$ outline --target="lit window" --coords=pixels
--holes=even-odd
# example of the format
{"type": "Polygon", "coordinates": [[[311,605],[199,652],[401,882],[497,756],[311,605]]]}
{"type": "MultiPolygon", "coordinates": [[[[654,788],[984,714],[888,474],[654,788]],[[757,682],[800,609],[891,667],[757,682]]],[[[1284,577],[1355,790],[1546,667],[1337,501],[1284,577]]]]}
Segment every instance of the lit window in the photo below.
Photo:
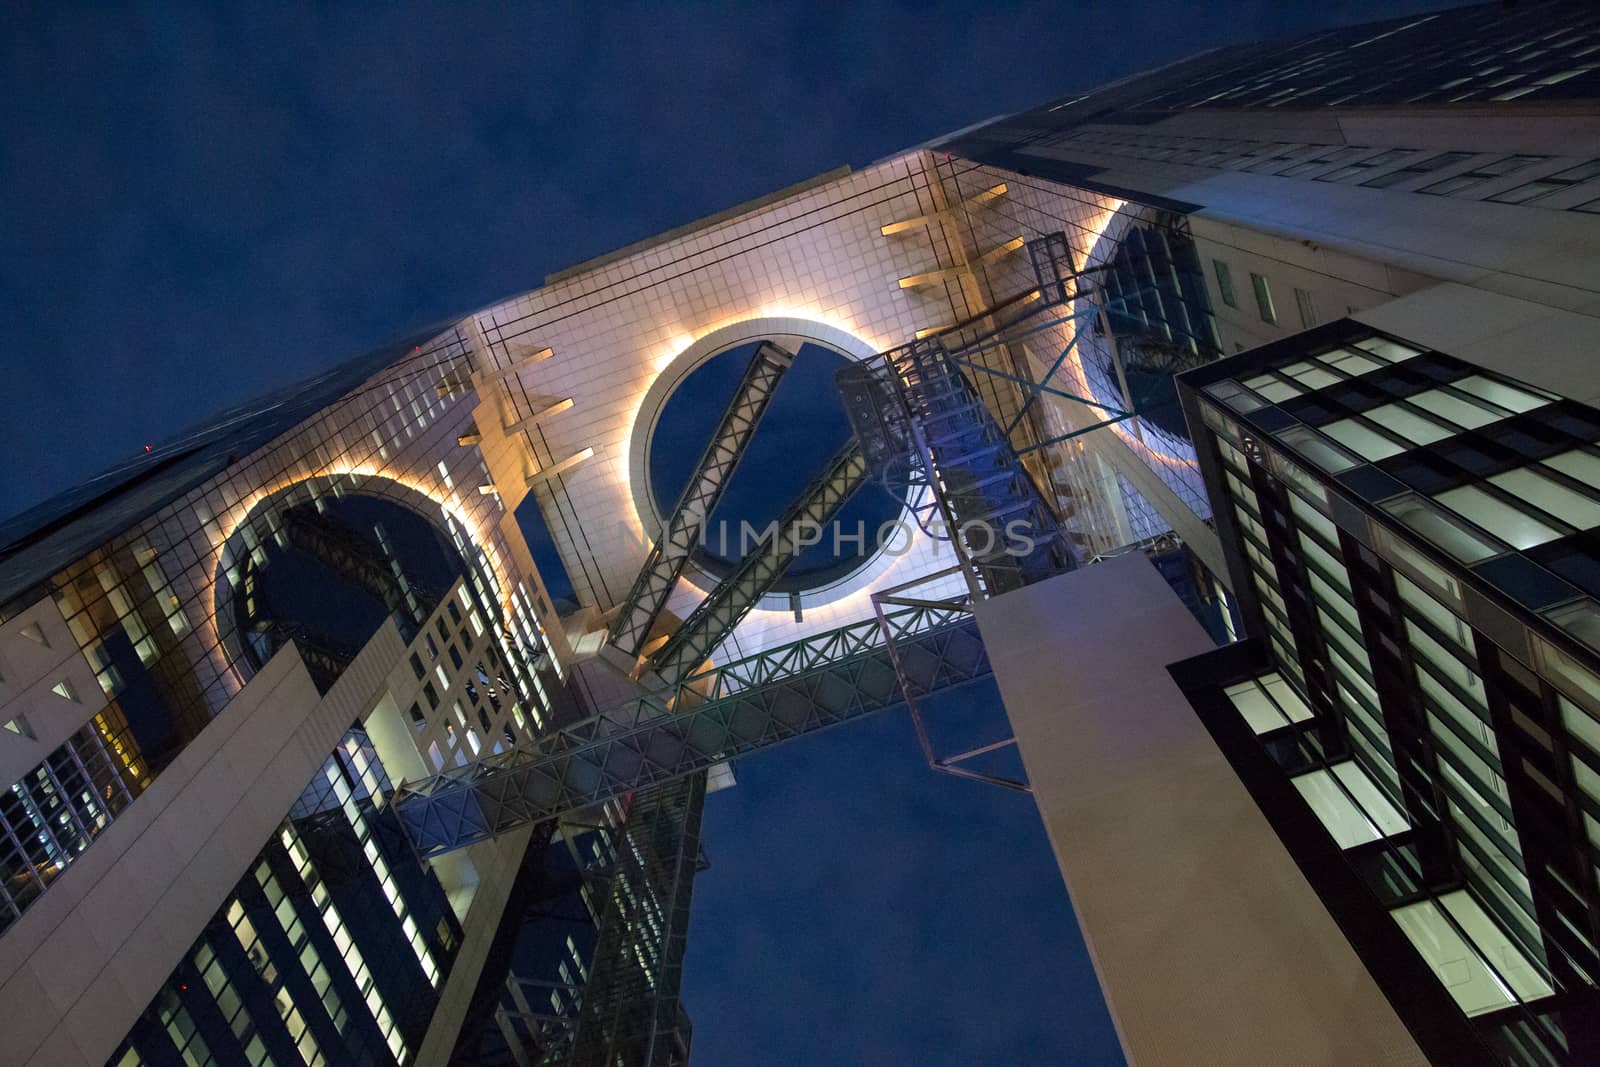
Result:
{"type": "Polygon", "coordinates": [[[1473,532],[1451,516],[1435,507],[1421,497],[1410,495],[1385,505],[1384,509],[1424,540],[1448,553],[1460,562],[1470,563],[1499,554],[1502,550],[1499,546],[1473,532]]]}
{"type": "Polygon", "coordinates": [[[1478,404],[1442,390],[1430,390],[1407,397],[1409,402],[1443,418],[1459,427],[1470,429],[1485,425],[1505,416],[1503,412],[1478,404]]]}
{"type": "Polygon", "coordinates": [[[1451,436],[1456,432],[1454,428],[1428,418],[1396,404],[1389,404],[1372,409],[1365,414],[1370,421],[1418,445],[1425,445],[1451,436]]]}
{"type": "Polygon", "coordinates": [[[1360,464],[1356,457],[1336,446],[1330,441],[1306,427],[1294,427],[1279,434],[1279,440],[1297,451],[1314,465],[1328,473],[1338,473],[1360,464]]]}
{"type": "Polygon", "coordinates": [[[1243,384],[1264,398],[1276,402],[1292,398],[1302,394],[1304,390],[1291,383],[1283,381],[1270,374],[1265,374],[1245,381],[1243,384]]]}
{"type": "Polygon", "coordinates": [[[1344,419],[1321,427],[1322,432],[1370,461],[1378,461],[1407,451],[1404,447],[1354,419],[1344,419]]]}
{"type": "Polygon", "coordinates": [[[1308,389],[1314,390],[1337,383],[1342,380],[1320,365],[1312,362],[1302,361],[1279,369],[1279,373],[1293,378],[1308,389]]]}
{"type": "Polygon", "coordinates": [[[1358,376],[1381,368],[1384,364],[1370,358],[1365,354],[1347,349],[1339,349],[1318,357],[1320,361],[1349,376],[1358,376]]]}
{"type": "Polygon", "coordinates": [[[1383,794],[1355,761],[1347,760],[1326,768],[1293,777],[1291,781],[1342,850],[1410,829],[1406,819],[1383,794]]]}
{"type": "Polygon", "coordinates": [[[1421,350],[1381,337],[1371,337],[1353,343],[1355,347],[1391,362],[1400,362],[1421,355],[1421,350]]]}
{"type": "Polygon", "coordinates": [[[1522,952],[1466,890],[1458,890],[1436,898],[1398,908],[1390,914],[1467,1015],[1474,1016],[1552,994],[1551,986],[1522,952]]]}
{"type": "Polygon", "coordinates": [[[1600,456],[1579,450],[1575,450],[1548,458],[1543,463],[1590,487],[1600,489],[1600,456]]]}
{"type": "Polygon", "coordinates": [[[1309,721],[1314,716],[1310,709],[1278,673],[1270,673],[1258,679],[1227,687],[1224,692],[1255,733],[1262,734],[1278,729],[1295,722],[1309,721]]]}
{"type": "Polygon", "coordinates": [[[1520,549],[1525,549],[1562,537],[1563,533],[1516,507],[1486,492],[1478,486],[1468,485],[1437,494],[1436,500],[1480,527],[1520,549]]]}
{"type": "Polygon", "coordinates": [[[1600,503],[1530,468],[1522,468],[1492,476],[1489,481],[1507,491],[1517,498],[1579,529],[1585,529],[1600,525],[1600,503]]]}
{"type": "Polygon", "coordinates": [[[1451,383],[1453,388],[1465,391],[1513,412],[1525,412],[1544,405],[1549,402],[1548,398],[1520,388],[1488,379],[1478,374],[1451,383]]]}

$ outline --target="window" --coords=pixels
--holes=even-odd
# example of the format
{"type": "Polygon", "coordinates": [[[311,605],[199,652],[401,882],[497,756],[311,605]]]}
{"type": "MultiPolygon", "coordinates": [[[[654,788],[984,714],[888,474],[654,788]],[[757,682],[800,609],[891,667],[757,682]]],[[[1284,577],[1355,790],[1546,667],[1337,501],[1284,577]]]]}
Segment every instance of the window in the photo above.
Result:
{"type": "Polygon", "coordinates": [[[1550,457],[1544,461],[1547,465],[1592,488],[1600,489],[1600,458],[1590,453],[1579,450],[1575,450],[1550,457]]]}
{"type": "Polygon", "coordinates": [[[1243,384],[1270,401],[1277,402],[1303,394],[1304,390],[1290,382],[1283,381],[1270,374],[1265,374],[1246,380],[1243,384]]]}
{"type": "Polygon", "coordinates": [[[1315,466],[1328,473],[1338,473],[1359,465],[1359,460],[1308,428],[1301,426],[1286,430],[1278,435],[1278,439],[1298,452],[1315,466]]]}
{"type": "Polygon", "coordinates": [[[1265,405],[1265,401],[1245,391],[1235,381],[1227,380],[1206,387],[1205,391],[1220,400],[1234,410],[1243,413],[1259,409],[1265,405]]]}
{"type": "Polygon", "coordinates": [[[1470,563],[1499,554],[1501,550],[1499,546],[1469,530],[1466,526],[1420,497],[1411,495],[1385,505],[1384,509],[1424,540],[1448,553],[1460,562],[1470,563]]]}
{"type": "Polygon", "coordinates": [[[1584,495],[1530,468],[1522,468],[1492,476],[1489,481],[1510,493],[1520,501],[1524,501],[1577,528],[1584,529],[1600,526],[1600,502],[1584,495]]]}
{"type": "Polygon", "coordinates": [[[1415,154],[1415,150],[1405,149],[1393,149],[1337,169],[1319,176],[1315,180],[1325,182],[1345,182],[1359,178],[1376,168],[1398,162],[1415,154]]]}
{"type": "Polygon", "coordinates": [[[1410,829],[1407,820],[1388,800],[1354,760],[1347,760],[1292,778],[1292,783],[1333,837],[1340,848],[1346,849],[1410,829]]]}
{"type": "Polygon", "coordinates": [[[1347,161],[1371,149],[1363,147],[1340,147],[1311,160],[1288,167],[1278,172],[1280,176],[1295,177],[1310,173],[1322,167],[1347,161]]]}
{"type": "Polygon", "coordinates": [[[1348,349],[1340,349],[1318,356],[1319,361],[1349,376],[1356,377],[1381,368],[1385,364],[1378,362],[1359,352],[1348,349]]]}
{"type": "Polygon", "coordinates": [[[1232,308],[1237,308],[1237,304],[1229,266],[1223,261],[1214,259],[1213,264],[1220,297],[1225,306],[1232,308]]]}
{"type": "Polygon", "coordinates": [[[1354,342],[1354,347],[1391,362],[1399,362],[1412,358],[1421,354],[1420,350],[1382,337],[1373,337],[1354,342]]]}
{"type": "Polygon", "coordinates": [[[1404,447],[1353,418],[1335,421],[1321,428],[1323,432],[1368,460],[1379,461],[1407,451],[1404,447]]]}
{"type": "Polygon", "coordinates": [[[1373,409],[1366,413],[1366,418],[1387,431],[1418,445],[1426,445],[1451,436],[1456,432],[1454,428],[1443,425],[1438,422],[1417,414],[1397,404],[1388,404],[1373,409]]]}
{"type": "Polygon", "coordinates": [[[1526,412],[1550,402],[1547,398],[1525,390],[1485,378],[1478,374],[1451,383],[1453,387],[1470,393],[1512,412],[1526,412]]]}
{"type": "Polygon", "coordinates": [[[1535,966],[1466,890],[1458,890],[1434,899],[1407,905],[1390,913],[1466,1014],[1472,1016],[1549,995],[1553,990],[1535,966]]]}
{"type": "Polygon", "coordinates": [[[1517,548],[1526,549],[1561,537],[1563,533],[1522,510],[1476,486],[1470,485],[1446,491],[1434,498],[1440,503],[1517,548]]]}
{"type": "Polygon", "coordinates": [[[1432,195],[1453,195],[1492,179],[1513,173],[1549,157],[1530,155],[1512,155],[1468,171],[1462,174],[1425,186],[1417,191],[1432,195]]]}
{"type": "Polygon", "coordinates": [[[1451,166],[1471,158],[1475,154],[1468,152],[1446,152],[1372,178],[1361,184],[1368,187],[1386,188],[1414,177],[1451,166]]]}
{"type": "Polygon", "coordinates": [[[1338,383],[1342,380],[1316,362],[1302,361],[1278,369],[1278,373],[1292,378],[1307,389],[1314,390],[1338,383]]]}
{"type": "Polygon", "coordinates": [[[1309,329],[1317,325],[1312,295],[1308,290],[1295,288],[1294,293],[1299,314],[1302,328],[1309,329]]]}
{"type": "Polygon", "coordinates": [[[1314,717],[1312,712],[1278,673],[1269,673],[1258,679],[1227,687],[1224,692],[1236,709],[1255,733],[1262,734],[1279,729],[1292,723],[1309,721],[1314,717]]]}
{"type": "Polygon", "coordinates": [[[1524,203],[1600,176],[1600,159],[1561,171],[1490,196],[1486,199],[1493,202],[1516,204],[1524,203]]]}
{"type": "Polygon", "coordinates": [[[1505,413],[1495,408],[1489,403],[1478,404],[1442,390],[1429,390],[1409,397],[1409,402],[1457,426],[1468,429],[1476,428],[1505,417],[1505,413]]]}
{"type": "Polygon", "coordinates": [[[1310,146],[1300,143],[1281,143],[1270,146],[1268,150],[1271,154],[1263,160],[1246,165],[1242,169],[1255,173],[1273,173],[1286,164],[1290,163],[1297,155],[1309,148],[1318,148],[1322,146],[1310,146]]]}
{"type": "Polygon", "coordinates": [[[1251,272],[1250,276],[1260,318],[1264,322],[1274,325],[1277,321],[1277,317],[1271,294],[1268,280],[1262,275],[1251,272]]]}

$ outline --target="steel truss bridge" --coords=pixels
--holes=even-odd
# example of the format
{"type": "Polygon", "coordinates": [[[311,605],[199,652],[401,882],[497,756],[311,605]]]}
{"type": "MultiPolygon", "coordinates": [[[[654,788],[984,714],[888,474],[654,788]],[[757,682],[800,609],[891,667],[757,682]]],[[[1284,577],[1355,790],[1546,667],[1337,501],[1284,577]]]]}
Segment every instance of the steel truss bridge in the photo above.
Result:
{"type": "Polygon", "coordinates": [[[1016,358],[986,358],[1025,336],[1090,320],[1101,311],[1079,284],[1064,235],[1053,234],[1028,244],[1037,285],[970,320],[842,371],[839,384],[856,434],[787,510],[779,524],[663,642],[657,633],[666,602],[793,356],[770,343],[759,346],[708,447],[608,630],[610,644],[634,661],[633,677],[659,681],[623,703],[500,754],[400,787],[392,803],[421,856],[433,857],[529,824],[549,825],[610,800],[626,804],[627,818],[616,833],[619,860],[608,874],[595,957],[575,1025],[554,1025],[541,1064],[677,1064],[687,1055],[688,1029],[678,998],[707,769],[734,758],[909,701],[930,767],[1015,787],[958,765],[1007,741],[945,759],[934,755],[916,699],[988,677],[989,664],[969,604],[1063,572],[1076,564],[1072,543],[1023,463],[1024,454],[1065,439],[1017,438],[1037,398],[1047,393],[1098,409],[1102,420],[1067,437],[1121,420],[1132,414],[1051,386],[1072,344],[1038,381],[1014,373],[1016,358]],[[804,548],[793,539],[798,520],[824,523],[870,479],[913,501],[922,528],[951,542],[968,594],[955,599],[918,599],[898,587],[875,596],[876,616],[726,664],[705,663],[804,548]],[[1003,427],[972,383],[978,373],[1001,378],[1021,395],[1020,409],[1003,427]],[[1023,521],[1034,546],[1016,554],[978,535],[1023,521]]]}

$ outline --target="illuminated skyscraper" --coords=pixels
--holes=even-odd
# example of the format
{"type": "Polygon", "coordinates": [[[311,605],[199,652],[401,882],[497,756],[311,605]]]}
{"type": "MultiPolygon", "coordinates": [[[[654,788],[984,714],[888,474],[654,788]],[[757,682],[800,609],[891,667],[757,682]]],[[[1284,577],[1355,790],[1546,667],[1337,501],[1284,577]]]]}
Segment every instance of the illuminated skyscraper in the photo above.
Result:
{"type": "MultiPolygon", "coordinates": [[[[1320,1062],[1592,1061],[1600,808],[1594,530],[1599,524],[1600,352],[1600,14],[1556,4],[1473,8],[1215,52],[967,130],[855,170],[844,168],[545,278],[543,285],[224,416],[5,524],[0,546],[0,1061],[38,1063],[677,1063],[692,1034],[678,995],[705,793],[732,783],[731,760],[814,730],[994,676],[1129,1058],[1320,1062]],[[795,381],[837,375],[839,411],[786,410],[795,381]],[[782,484],[786,504],[762,515],[737,507],[747,478],[782,484]],[[774,428],[808,418],[816,455],[771,450],[774,428]],[[689,393],[719,398],[706,419],[682,423],[689,393]]],[[[1008,785],[974,753],[927,744],[932,769],[1008,785]]]]}

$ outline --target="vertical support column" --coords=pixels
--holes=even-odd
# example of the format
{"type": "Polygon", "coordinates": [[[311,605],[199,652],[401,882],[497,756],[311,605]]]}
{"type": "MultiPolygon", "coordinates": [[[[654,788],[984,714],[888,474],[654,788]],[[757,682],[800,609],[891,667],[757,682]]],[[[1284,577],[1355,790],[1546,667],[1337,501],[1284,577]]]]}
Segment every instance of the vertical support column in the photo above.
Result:
{"type": "Polygon", "coordinates": [[[571,1067],[608,1067],[618,1064],[670,1067],[687,1062],[690,1036],[679,998],[693,884],[699,852],[706,777],[703,772],[635,797],[621,839],[588,986],[585,991],[570,1061],[571,1067]]]}

